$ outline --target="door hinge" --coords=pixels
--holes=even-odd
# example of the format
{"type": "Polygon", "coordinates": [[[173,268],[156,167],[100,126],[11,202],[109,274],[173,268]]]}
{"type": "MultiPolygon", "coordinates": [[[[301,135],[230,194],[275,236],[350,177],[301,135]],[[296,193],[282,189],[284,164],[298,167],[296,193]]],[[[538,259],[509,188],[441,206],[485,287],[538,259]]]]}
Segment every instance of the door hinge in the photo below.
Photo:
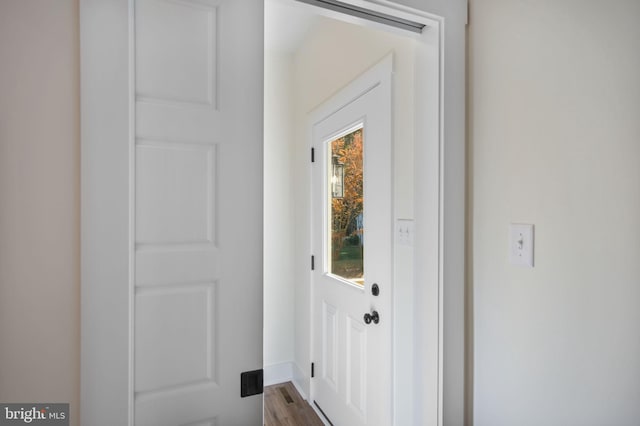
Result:
{"type": "Polygon", "coordinates": [[[313,254],[311,257],[311,270],[315,270],[315,257],[313,254]]]}
{"type": "Polygon", "coordinates": [[[315,162],[315,150],[312,146],[311,151],[311,161],[312,163],[315,162]]]}
{"type": "Polygon", "coordinates": [[[311,378],[314,378],[315,376],[315,365],[312,361],[311,366],[311,378]]]}

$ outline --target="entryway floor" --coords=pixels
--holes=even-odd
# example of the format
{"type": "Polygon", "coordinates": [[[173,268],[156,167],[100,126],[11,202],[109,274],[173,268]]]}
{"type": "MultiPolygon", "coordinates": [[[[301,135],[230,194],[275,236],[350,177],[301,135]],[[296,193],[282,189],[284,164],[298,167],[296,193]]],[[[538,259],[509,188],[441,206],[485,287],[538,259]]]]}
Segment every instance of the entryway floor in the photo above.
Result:
{"type": "Polygon", "coordinates": [[[291,382],[283,383],[265,387],[264,392],[264,421],[265,426],[324,426],[323,423],[309,404],[300,395],[294,386],[291,382]]]}

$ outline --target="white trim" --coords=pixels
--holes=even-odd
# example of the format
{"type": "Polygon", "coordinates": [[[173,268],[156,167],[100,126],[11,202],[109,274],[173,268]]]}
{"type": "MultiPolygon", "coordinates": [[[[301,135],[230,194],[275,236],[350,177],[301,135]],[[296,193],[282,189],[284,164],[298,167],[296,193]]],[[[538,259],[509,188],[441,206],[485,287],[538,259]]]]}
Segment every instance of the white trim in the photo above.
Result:
{"type": "MultiPolygon", "coordinates": [[[[393,55],[389,54],[382,59],[367,70],[359,77],[337,93],[332,98],[330,103],[324,103],[309,114],[309,125],[311,126],[320,123],[330,116],[353,102],[380,84],[380,82],[390,78],[393,68],[393,55]]],[[[341,134],[347,130],[343,129],[335,134],[341,134]]],[[[353,124],[347,128],[355,127],[353,124]]]]}
{"type": "Polygon", "coordinates": [[[296,362],[292,362],[292,369],[293,373],[292,382],[302,397],[304,399],[308,401],[308,397],[307,392],[303,389],[305,389],[304,381],[305,375],[302,370],[296,362]]]}
{"type": "Polygon", "coordinates": [[[294,374],[293,375],[294,363],[292,362],[285,362],[283,363],[273,364],[263,367],[264,373],[263,378],[264,376],[263,382],[265,387],[277,384],[289,382],[289,381],[293,382],[294,374]]]}
{"type": "Polygon", "coordinates": [[[129,316],[128,320],[129,326],[129,362],[128,368],[129,382],[128,397],[129,401],[128,414],[128,426],[133,426],[135,422],[135,295],[136,247],[135,234],[136,212],[135,208],[136,192],[135,178],[136,174],[136,132],[135,128],[136,118],[136,101],[135,84],[136,80],[135,57],[135,0],[128,0],[129,4],[128,14],[129,28],[129,88],[129,188],[129,283],[129,316]]]}
{"type": "Polygon", "coordinates": [[[132,4],[130,0],[82,0],[80,4],[81,70],[81,399],[80,422],[94,426],[131,425],[134,418],[130,401],[132,384],[130,347],[132,338],[130,324],[131,308],[130,287],[132,275],[130,229],[131,223],[131,167],[130,156],[132,127],[131,84],[131,58],[129,50],[132,41],[131,22],[132,4]],[[120,371],[124,374],[113,375],[112,371],[120,371]]]}
{"type": "Polygon", "coordinates": [[[443,328],[442,306],[443,288],[442,263],[443,255],[443,201],[442,197],[443,149],[444,144],[442,122],[443,112],[443,69],[442,65],[443,49],[443,19],[432,16],[433,22],[423,34],[416,50],[416,66],[415,89],[416,95],[414,161],[415,178],[414,197],[415,232],[414,263],[414,331],[415,335],[414,358],[415,379],[414,384],[415,395],[413,420],[414,424],[443,425],[442,405],[443,397],[443,328]]]}

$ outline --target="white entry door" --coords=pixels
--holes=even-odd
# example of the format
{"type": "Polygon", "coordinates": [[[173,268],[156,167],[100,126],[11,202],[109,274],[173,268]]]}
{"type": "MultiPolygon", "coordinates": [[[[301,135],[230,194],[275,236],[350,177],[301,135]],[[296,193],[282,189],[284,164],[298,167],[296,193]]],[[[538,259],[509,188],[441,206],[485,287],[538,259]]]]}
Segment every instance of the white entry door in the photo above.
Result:
{"type": "Polygon", "coordinates": [[[83,0],[83,38],[83,182],[84,242],[83,284],[83,424],[145,426],[245,426],[262,424],[262,216],[263,0],[83,0]],[[128,81],[108,71],[122,62],[128,71],[128,81]],[[111,268],[112,259],[128,259],[121,269],[111,268]],[[122,31],[129,32],[128,45],[119,44],[122,31]]]}
{"type": "Polygon", "coordinates": [[[312,235],[314,262],[312,307],[314,376],[312,380],[312,394],[314,403],[335,426],[388,426],[392,424],[392,284],[391,111],[391,87],[392,57],[388,56],[354,81],[311,114],[310,128],[314,155],[312,187],[312,235]]]}

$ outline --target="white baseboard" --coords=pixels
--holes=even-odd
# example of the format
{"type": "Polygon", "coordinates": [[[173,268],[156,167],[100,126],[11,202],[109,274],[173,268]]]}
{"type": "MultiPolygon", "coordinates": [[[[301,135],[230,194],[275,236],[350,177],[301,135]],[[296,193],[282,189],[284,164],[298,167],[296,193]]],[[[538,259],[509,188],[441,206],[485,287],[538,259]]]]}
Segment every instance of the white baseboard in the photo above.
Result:
{"type": "Polygon", "coordinates": [[[303,399],[308,400],[308,398],[305,383],[309,382],[295,362],[286,362],[264,366],[264,387],[287,382],[292,382],[294,386],[303,399]]]}
{"type": "Polygon", "coordinates": [[[293,362],[284,362],[286,363],[281,363],[264,366],[264,386],[269,386],[281,383],[292,381],[294,376],[293,371],[293,362]]]}
{"type": "Polygon", "coordinates": [[[305,376],[305,375],[299,367],[297,363],[292,363],[293,377],[292,382],[303,399],[309,401],[309,377],[305,376]]]}

